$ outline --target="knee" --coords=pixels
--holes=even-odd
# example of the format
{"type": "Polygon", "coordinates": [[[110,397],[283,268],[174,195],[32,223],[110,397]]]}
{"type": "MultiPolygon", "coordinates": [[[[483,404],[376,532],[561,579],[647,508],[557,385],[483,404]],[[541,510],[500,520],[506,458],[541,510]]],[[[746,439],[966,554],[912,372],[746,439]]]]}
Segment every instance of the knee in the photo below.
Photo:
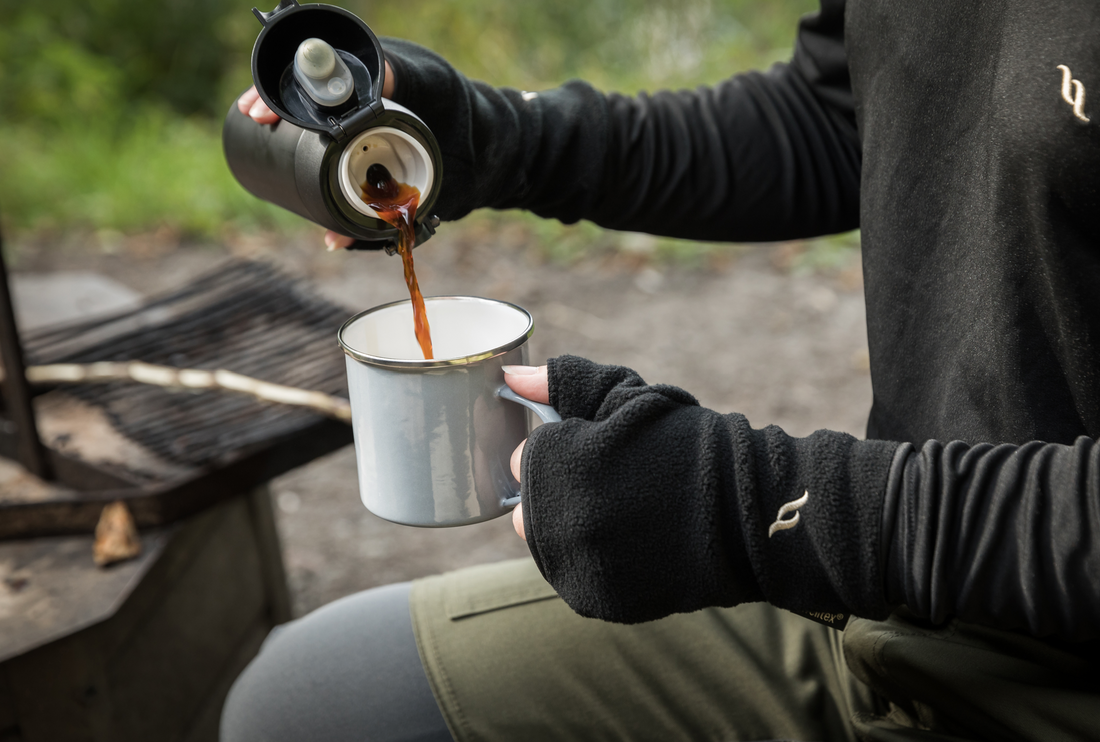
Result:
{"type": "Polygon", "coordinates": [[[306,718],[297,704],[308,704],[307,695],[302,693],[288,677],[287,667],[297,653],[293,645],[293,634],[288,637],[283,627],[277,627],[265,642],[260,652],[235,681],[227,697],[223,708],[220,729],[220,742],[286,742],[311,738],[301,726],[306,718]]]}
{"type": "Polygon", "coordinates": [[[445,728],[419,660],[408,608],[409,583],[373,589],[339,600],[275,630],[232,687],[222,711],[221,742],[286,742],[321,739],[331,742],[349,742],[366,738],[390,739],[379,730],[402,729],[426,709],[438,717],[438,726],[445,728]]]}

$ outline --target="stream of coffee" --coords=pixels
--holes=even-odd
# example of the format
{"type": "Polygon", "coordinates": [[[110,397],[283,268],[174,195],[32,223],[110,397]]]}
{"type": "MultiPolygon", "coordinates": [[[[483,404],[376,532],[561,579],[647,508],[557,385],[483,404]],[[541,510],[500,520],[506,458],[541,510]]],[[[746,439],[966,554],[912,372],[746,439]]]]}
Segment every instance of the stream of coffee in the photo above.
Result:
{"type": "Polygon", "coordinates": [[[370,166],[366,173],[366,181],[361,185],[363,201],[377,213],[380,218],[398,229],[397,247],[402,258],[405,280],[409,290],[413,309],[415,335],[425,359],[433,359],[432,342],[426,312],[425,303],[416,278],[413,260],[413,250],[415,243],[415,217],[421,194],[416,187],[397,182],[385,166],[376,163],[370,166]]]}

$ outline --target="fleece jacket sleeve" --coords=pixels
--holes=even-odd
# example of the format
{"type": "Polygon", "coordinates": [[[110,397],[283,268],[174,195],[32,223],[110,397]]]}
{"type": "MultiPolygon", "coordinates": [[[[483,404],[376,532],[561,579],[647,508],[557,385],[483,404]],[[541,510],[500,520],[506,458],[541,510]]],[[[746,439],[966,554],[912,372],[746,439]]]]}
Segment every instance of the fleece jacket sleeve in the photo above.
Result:
{"type": "Polygon", "coordinates": [[[887,616],[880,562],[880,530],[884,491],[896,444],[859,441],[845,434],[823,431],[798,440],[773,427],[755,431],[741,414],[723,415],[700,407],[694,398],[676,387],[646,384],[631,370],[566,356],[550,360],[550,401],[562,415],[562,423],[541,426],[531,434],[522,459],[523,514],[528,543],[540,569],[562,598],[581,615],[630,624],[674,613],[761,600],[807,615],[887,616]]]}
{"type": "Polygon", "coordinates": [[[457,219],[477,208],[521,208],[569,223],[583,218],[611,228],[707,240],[780,240],[844,231],[858,225],[860,151],[843,42],[843,1],[824,0],[821,11],[802,20],[793,60],[764,72],[746,72],[712,86],[629,96],[602,93],[577,80],[550,90],[529,93],[468,80],[438,55],[405,40],[383,39],[383,47],[397,78],[394,99],[421,117],[439,140],[443,158],[443,185],[435,210],[443,220],[457,219]]]}
{"type": "Polygon", "coordinates": [[[974,623],[1069,641],[1100,640],[1100,446],[1083,436],[1072,445],[1032,442],[1020,446],[928,441],[918,449],[908,443],[899,448],[889,481],[883,523],[887,549],[885,574],[888,602],[906,605],[913,614],[938,624],[953,616],[974,623]]]}

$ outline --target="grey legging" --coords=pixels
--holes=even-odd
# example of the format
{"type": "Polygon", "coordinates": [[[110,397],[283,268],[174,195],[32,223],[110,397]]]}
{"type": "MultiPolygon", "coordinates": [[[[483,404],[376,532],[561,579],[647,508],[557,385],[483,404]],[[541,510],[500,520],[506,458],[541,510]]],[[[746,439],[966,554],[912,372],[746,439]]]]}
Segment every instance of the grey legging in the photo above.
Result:
{"type": "Polygon", "coordinates": [[[225,704],[221,725],[221,742],[293,742],[319,739],[328,742],[449,742],[453,741],[432,694],[418,654],[409,613],[410,582],[369,590],[334,602],[273,631],[259,653],[234,684],[225,704]]]}

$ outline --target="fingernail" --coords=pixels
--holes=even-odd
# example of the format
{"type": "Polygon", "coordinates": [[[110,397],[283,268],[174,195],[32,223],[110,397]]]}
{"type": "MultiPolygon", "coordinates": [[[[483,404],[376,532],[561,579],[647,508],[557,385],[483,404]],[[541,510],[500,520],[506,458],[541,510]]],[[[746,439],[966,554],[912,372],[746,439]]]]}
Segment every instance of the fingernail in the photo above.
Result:
{"type": "Polygon", "coordinates": [[[520,375],[536,375],[539,371],[538,367],[515,365],[503,365],[502,368],[505,374],[520,375]]]}
{"type": "Polygon", "coordinates": [[[326,233],[324,240],[325,244],[328,251],[334,251],[338,248],[335,243],[335,237],[326,233]]]}
{"type": "Polygon", "coordinates": [[[262,99],[258,99],[252,106],[249,111],[249,117],[256,117],[267,111],[265,111],[266,105],[262,99]]]}

